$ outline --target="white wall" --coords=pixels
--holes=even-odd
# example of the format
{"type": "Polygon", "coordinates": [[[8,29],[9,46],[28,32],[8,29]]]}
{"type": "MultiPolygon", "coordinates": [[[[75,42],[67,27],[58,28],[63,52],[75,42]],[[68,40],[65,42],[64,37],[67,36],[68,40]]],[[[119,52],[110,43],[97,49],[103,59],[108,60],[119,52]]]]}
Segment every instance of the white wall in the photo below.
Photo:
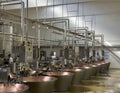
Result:
{"type": "MultiPolygon", "coordinates": [[[[120,68],[120,62],[118,58],[116,57],[111,53],[109,53],[109,59],[108,59],[105,61],[111,62],[110,67],[111,68],[120,68]]],[[[119,55],[118,52],[117,55],[119,55]]],[[[115,50],[114,52],[116,52],[115,50]]]]}

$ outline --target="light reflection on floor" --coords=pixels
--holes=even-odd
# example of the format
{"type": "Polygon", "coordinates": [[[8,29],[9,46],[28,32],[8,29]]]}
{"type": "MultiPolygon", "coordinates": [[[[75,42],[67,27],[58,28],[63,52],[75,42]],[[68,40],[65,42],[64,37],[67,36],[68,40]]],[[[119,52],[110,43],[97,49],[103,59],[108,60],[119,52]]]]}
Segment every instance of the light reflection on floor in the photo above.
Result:
{"type": "Polygon", "coordinates": [[[95,77],[93,76],[92,75],[91,80],[85,80],[81,82],[84,84],[78,85],[73,85],[70,90],[71,91],[63,92],[53,92],[56,93],[120,93],[120,70],[116,69],[118,70],[110,70],[110,72],[109,76],[103,75],[95,77]]]}

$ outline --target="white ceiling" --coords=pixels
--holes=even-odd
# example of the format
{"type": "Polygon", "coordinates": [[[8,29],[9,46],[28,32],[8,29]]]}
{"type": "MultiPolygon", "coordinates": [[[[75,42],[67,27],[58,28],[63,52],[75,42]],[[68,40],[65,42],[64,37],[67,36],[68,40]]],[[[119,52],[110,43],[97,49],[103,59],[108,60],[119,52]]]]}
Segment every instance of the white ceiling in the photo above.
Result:
{"type": "MultiPolygon", "coordinates": [[[[28,7],[34,7],[39,6],[37,7],[51,6],[61,5],[68,4],[75,4],[79,2],[80,3],[91,3],[96,2],[100,3],[101,2],[108,3],[113,2],[111,3],[116,2],[120,2],[120,0],[28,0],[28,7]]],[[[19,5],[15,5],[13,8],[13,6],[9,6],[9,8],[7,5],[8,9],[10,9],[20,8],[20,6],[19,5]]],[[[25,3],[25,8],[27,4],[27,0],[21,0],[25,3]]],[[[4,1],[12,1],[10,0],[1,0],[4,1]]]]}
{"type": "MultiPolygon", "coordinates": [[[[65,4],[78,3],[78,2],[83,3],[97,2],[120,2],[120,0],[28,0],[29,2],[29,7],[35,7],[36,5],[39,6],[43,6],[54,5],[65,4]]],[[[22,0],[26,3],[27,0],[22,0]]]]}

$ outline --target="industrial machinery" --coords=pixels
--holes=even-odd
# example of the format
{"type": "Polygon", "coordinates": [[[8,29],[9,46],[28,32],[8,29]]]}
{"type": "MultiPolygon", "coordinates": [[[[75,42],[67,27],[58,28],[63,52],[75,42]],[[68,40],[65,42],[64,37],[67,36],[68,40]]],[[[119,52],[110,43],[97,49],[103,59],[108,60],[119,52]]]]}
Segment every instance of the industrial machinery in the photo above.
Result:
{"type": "Polygon", "coordinates": [[[16,55],[20,56],[19,57],[19,62],[22,63],[32,63],[33,61],[33,48],[32,43],[28,41],[28,42],[23,41],[21,44],[21,45],[13,47],[14,49],[13,53],[18,53],[16,55]],[[15,47],[16,47],[16,48],[15,49],[15,47]]]}

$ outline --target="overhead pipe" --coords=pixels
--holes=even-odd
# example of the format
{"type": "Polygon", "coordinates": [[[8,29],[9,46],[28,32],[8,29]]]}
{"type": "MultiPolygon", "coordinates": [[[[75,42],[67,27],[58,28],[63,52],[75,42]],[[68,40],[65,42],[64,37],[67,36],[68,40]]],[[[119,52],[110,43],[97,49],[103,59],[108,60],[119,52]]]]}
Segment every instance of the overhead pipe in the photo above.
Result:
{"type": "MultiPolygon", "coordinates": [[[[32,19],[28,19],[30,22],[38,24],[42,26],[48,27],[50,29],[54,29],[60,32],[64,32],[65,31],[61,28],[56,27],[46,24],[44,24],[40,22],[36,21],[32,19]]],[[[5,12],[1,12],[0,10],[0,14],[4,15],[5,16],[10,15],[12,17],[21,18],[21,17],[10,13],[3,11],[5,12]]],[[[77,35],[77,33],[71,32],[68,33],[72,34],[76,34],[77,35]]],[[[78,36],[83,37],[85,36],[79,35],[78,36]]],[[[26,18],[25,17],[25,19],[26,19],[26,18]]],[[[10,18],[10,20],[11,20],[11,19],[10,18]]]]}
{"type": "MultiPolygon", "coordinates": [[[[92,49],[92,55],[91,56],[95,57],[95,31],[87,31],[87,35],[86,33],[87,36],[88,34],[92,36],[89,37],[91,37],[91,41],[90,39],[85,39],[85,42],[87,40],[87,42],[90,41],[92,42],[91,51],[92,49]]],[[[89,45],[85,46],[88,47],[88,46],[89,45]]],[[[87,48],[86,47],[86,49],[87,49],[87,48]]]]}
{"type": "Polygon", "coordinates": [[[66,20],[60,20],[60,21],[52,21],[52,22],[47,22],[47,23],[51,23],[51,25],[57,24],[56,23],[64,23],[64,32],[63,32],[64,34],[63,34],[64,36],[63,37],[64,38],[64,45],[67,45],[66,39],[67,40],[67,30],[69,28],[69,23],[66,20]],[[67,25],[68,24],[68,25],[67,25]],[[68,27],[67,27],[68,26],[68,27]]]}
{"type": "Polygon", "coordinates": [[[11,5],[9,6],[14,5],[21,4],[21,2],[14,2],[12,3],[1,3],[2,6],[8,6],[11,5]]]}
{"type": "MultiPolygon", "coordinates": [[[[6,35],[11,36],[9,35],[14,36],[11,38],[13,38],[17,37],[15,38],[19,37],[23,37],[20,35],[16,34],[4,33],[5,36],[6,35]]],[[[58,41],[54,40],[42,39],[39,40],[44,41],[49,41],[52,42],[50,41],[55,42],[64,41],[62,40],[56,40],[58,41]]],[[[32,40],[39,39],[37,37],[29,36],[28,35],[28,39],[34,39],[32,40]]],[[[0,32],[0,35],[3,35],[3,33],[0,32]]],[[[25,36],[25,38],[26,38],[26,37],[25,36]]],[[[72,41],[72,40],[71,39],[71,41],[72,41]]],[[[78,39],[78,41],[79,41],[79,40],[78,39]]]]}
{"type": "Polygon", "coordinates": [[[88,30],[88,27],[73,27],[69,29],[73,29],[72,28],[74,29],[79,30],[88,30]]]}
{"type": "MultiPolygon", "coordinates": [[[[26,18],[24,18],[33,23],[36,23],[42,26],[45,26],[49,28],[49,29],[53,29],[57,30],[61,32],[64,32],[64,29],[56,27],[46,24],[42,23],[32,19],[26,18]]],[[[0,14],[4,15],[5,16],[10,15],[12,17],[21,18],[21,17],[10,13],[3,11],[5,12],[0,12],[0,14]]],[[[69,34],[75,35],[81,37],[85,38],[85,36],[81,35],[78,34],[80,33],[74,33],[76,32],[69,31],[69,34]]]]}
{"type": "Polygon", "coordinates": [[[58,19],[60,20],[56,20],[48,22],[41,22],[45,24],[48,23],[59,23],[66,22],[67,26],[67,29],[65,30],[69,30],[70,29],[70,25],[68,24],[70,24],[69,19],[58,19]]]}
{"type": "Polygon", "coordinates": [[[24,26],[24,18],[25,20],[24,15],[24,10],[25,6],[23,1],[21,0],[20,1],[16,0],[10,0],[10,4],[9,1],[7,1],[1,2],[1,4],[2,6],[11,5],[21,4],[21,18],[20,16],[21,20],[21,24],[22,36],[21,41],[24,41],[24,33],[25,35],[24,26]],[[16,2],[15,3],[15,1],[16,1],[16,2]],[[3,4],[2,5],[2,3],[3,3],[3,4]]]}
{"type": "MultiPolygon", "coordinates": [[[[46,22],[43,23],[47,23],[53,23],[51,24],[60,23],[66,23],[64,24],[65,28],[64,26],[65,31],[63,32],[64,34],[64,41],[66,41],[66,37],[70,35],[67,35],[68,30],[70,30],[69,22],[69,18],[68,20],[63,20],[65,19],[59,21],[57,20],[58,21],[46,22]]],[[[73,34],[73,36],[77,35],[80,33],[76,34],[78,33],[75,34],[74,32],[69,32],[69,34],[73,34]]],[[[79,29],[81,30],[87,30],[89,28],[87,27],[83,28],[79,29]]],[[[80,36],[82,35],[79,35],[80,36]]],[[[76,38],[76,37],[75,36],[75,38],[76,38]]],[[[77,36],[77,38],[78,38],[78,37],[77,36]]],[[[81,38],[79,38],[79,39],[80,39],[81,38]]]]}
{"type": "MultiPolygon", "coordinates": [[[[13,21],[6,19],[1,19],[2,22],[12,23],[16,24],[21,25],[21,24],[22,23],[13,21]]],[[[5,24],[3,25],[8,25],[9,27],[9,24],[5,24]]]]}
{"type": "Polygon", "coordinates": [[[5,1],[0,1],[0,3],[10,2],[17,1],[19,0],[11,0],[7,1],[3,0],[5,1]]]}
{"type": "Polygon", "coordinates": [[[94,36],[96,37],[100,37],[101,38],[101,42],[100,45],[101,43],[101,47],[103,50],[104,40],[104,35],[102,34],[98,34],[94,36]]]}
{"type": "MultiPolygon", "coordinates": [[[[22,37],[22,35],[14,34],[6,33],[0,32],[0,35],[4,35],[2,34],[6,35],[10,35],[18,37],[22,37]]],[[[28,36],[29,39],[38,39],[38,37],[28,36]]],[[[47,39],[39,39],[41,40],[45,40],[47,39]]],[[[73,37],[69,35],[68,35],[66,36],[73,37]]],[[[77,37],[77,38],[81,39],[78,37],[77,37]]],[[[58,34],[61,35],[63,34],[58,34]]],[[[53,31],[52,33],[54,33],[53,31]]],[[[56,32],[55,34],[57,34],[56,32]]],[[[26,38],[25,36],[24,38],[26,38]]],[[[48,41],[49,40],[47,40],[47,41],[48,41]]],[[[50,39],[50,41],[51,41],[51,40],[50,39]]],[[[52,39],[52,41],[53,41],[53,40],[52,39]]],[[[56,42],[57,42],[57,41],[56,40],[56,42]]]]}
{"type": "MultiPolygon", "coordinates": [[[[0,35],[4,35],[2,34],[6,35],[13,36],[12,38],[16,37],[14,36],[19,37],[23,37],[21,35],[15,34],[6,33],[0,32],[0,35]]],[[[37,38],[38,40],[38,37],[28,36],[29,39],[36,39],[37,38]]],[[[45,39],[39,39],[41,40],[52,41],[57,42],[57,41],[45,39]]],[[[26,38],[26,37],[25,36],[25,38],[26,38]]]]}
{"type": "Polygon", "coordinates": [[[84,28],[84,26],[82,30],[81,28],[80,30],[84,31],[80,33],[84,33],[85,37],[85,58],[87,62],[88,58],[88,41],[91,40],[92,42],[92,51],[94,47],[95,36],[94,38],[95,33],[91,31],[88,31],[87,27],[85,30],[84,28]],[[87,35],[92,34],[92,36],[90,37],[87,35]],[[90,39],[89,40],[89,38],[90,38],[90,39]]]}

